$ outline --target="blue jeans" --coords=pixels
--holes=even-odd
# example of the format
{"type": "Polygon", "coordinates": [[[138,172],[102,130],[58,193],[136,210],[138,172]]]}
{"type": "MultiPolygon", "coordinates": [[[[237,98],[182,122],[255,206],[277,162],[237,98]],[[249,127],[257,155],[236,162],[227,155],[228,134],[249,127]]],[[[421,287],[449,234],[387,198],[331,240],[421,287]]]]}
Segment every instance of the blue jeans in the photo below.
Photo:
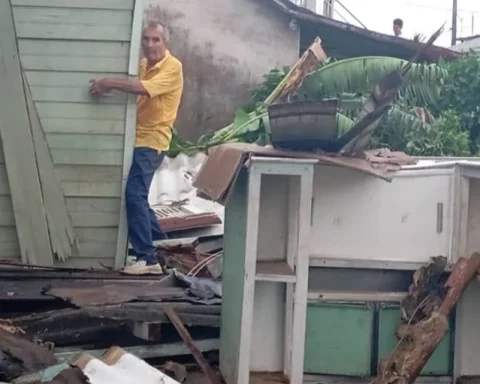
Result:
{"type": "Polygon", "coordinates": [[[165,234],[161,229],[154,212],[151,208],[148,202],[148,196],[152,180],[155,172],[161,164],[164,157],[164,153],[159,153],[153,149],[145,147],[137,147],[134,150],[132,163],[129,174],[126,187],[126,206],[129,236],[132,247],[138,260],[144,260],[149,265],[158,263],[155,253],[154,240],[162,240],[166,238],[165,234]]]}

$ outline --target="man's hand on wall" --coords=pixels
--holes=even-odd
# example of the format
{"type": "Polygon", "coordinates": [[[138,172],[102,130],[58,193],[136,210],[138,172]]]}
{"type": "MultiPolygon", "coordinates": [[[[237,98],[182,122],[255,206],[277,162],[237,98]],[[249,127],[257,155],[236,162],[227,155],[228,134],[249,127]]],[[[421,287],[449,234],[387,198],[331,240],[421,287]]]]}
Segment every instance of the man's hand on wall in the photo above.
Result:
{"type": "Polygon", "coordinates": [[[111,89],[108,85],[108,83],[107,79],[101,79],[99,80],[91,80],[89,89],[91,94],[94,95],[98,95],[100,96],[105,94],[109,92],[111,89]]]}

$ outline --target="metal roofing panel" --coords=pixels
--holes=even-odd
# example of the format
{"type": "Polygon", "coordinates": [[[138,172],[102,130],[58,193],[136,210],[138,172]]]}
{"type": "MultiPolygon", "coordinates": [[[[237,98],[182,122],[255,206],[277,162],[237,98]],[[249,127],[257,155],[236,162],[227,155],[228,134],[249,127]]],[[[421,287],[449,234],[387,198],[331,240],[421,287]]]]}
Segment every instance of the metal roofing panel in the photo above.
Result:
{"type": "Polygon", "coordinates": [[[472,158],[455,158],[445,157],[443,158],[431,158],[433,159],[423,158],[425,159],[420,158],[416,164],[412,165],[406,165],[402,166],[402,170],[430,169],[437,168],[452,168],[458,165],[476,165],[480,164],[480,159],[476,157],[472,158]]]}
{"type": "MultiPolygon", "coordinates": [[[[328,53],[330,48],[334,48],[337,52],[339,47],[332,43],[340,41],[345,42],[344,49],[350,46],[358,46],[373,42],[378,47],[378,51],[392,50],[399,55],[411,56],[424,44],[411,40],[397,37],[369,30],[340,21],[328,18],[301,7],[288,0],[269,0],[280,10],[294,18],[308,23],[317,29],[316,34],[320,33],[320,37],[325,38],[324,47],[328,53]],[[342,39],[334,39],[336,34],[342,39]],[[347,33],[348,37],[344,38],[347,33]]],[[[461,55],[451,49],[432,45],[428,47],[421,57],[422,60],[427,59],[431,62],[437,62],[441,56],[446,60],[457,60],[461,55]]]]}
{"type": "Polygon", "coordinates": [[[149,201],[151,205],[157,205],[181,201],[196,195],[196,191],[192,184],[192,179],[198,172],[203,162],[207,156],[201,152],[192,156],[188,156],[184,154],[180,154],[174,158],[165,157],[160,167],[155,174],[152,183],[149,196],[149,201]]]}
{"type": "Polygon", "coordinates": [[[453,51],[467,52],[471,50],[480,51],[480,37],[477,37],[473,39],[466,40],[460,44],[451,47],[450,49],[455,50],[453,51]]]}
{"type": "Polygon", "coordinates": [[[179,384],[179,382],[171,378],[140,359],[118,347],[111,347],[99,360],[91,355],[84,353],[80,354],[72,360],[71,364],[81,369],[88,378],[91,384],[109,384],[113,383],[120,384],[179,384]]]}
{"type": "MultiPolygon", "coordinates": [[[[197,153],[196,155],[188,156],[184,154],[180,154],[174,158],[165,158],[161,166],[156,173],[153,180],[149,195],[149,202],[153,209],[164,218],[166,216],[176,218],[188,216],[192,214],[196,214],[202,217],[207,213],[213,213],[215,217],[208,217],[213,220],[210,227],[199,231],[195,229],[192,236],[218,235],[223,233],[224,207],[217,203],[201,198],[197,196],[197,190],[193,185],[193,180],[207,157],[204,153],[197,153]],[[169,204],[175,203],[187,200],[187,204],[183,206],[170,206],[169,204]],[[218,223],[217,217],[220,219],[221,223],[218,223]]],[[[193,228],[191,226],[179,229],[193,228]]]]}

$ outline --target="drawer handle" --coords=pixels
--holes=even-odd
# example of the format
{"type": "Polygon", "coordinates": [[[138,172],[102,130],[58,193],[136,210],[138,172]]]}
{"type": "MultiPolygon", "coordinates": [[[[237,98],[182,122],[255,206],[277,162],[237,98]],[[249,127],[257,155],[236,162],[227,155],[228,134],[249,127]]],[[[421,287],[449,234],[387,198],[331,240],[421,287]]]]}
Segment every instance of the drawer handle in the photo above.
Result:
{"type": "Polygon", "coordinates": [[[314,209],[315,199],[316,198],[312,197],[311,202],[311,208],[310,221],[310,225],[313,226],[314,218],[314,209]]]}
{"type": "Polygon", "coordinates": [[[439,203],[441,202],[437,203],[437,233],[442,233],[443,229],[443,203],[439,203]]]}

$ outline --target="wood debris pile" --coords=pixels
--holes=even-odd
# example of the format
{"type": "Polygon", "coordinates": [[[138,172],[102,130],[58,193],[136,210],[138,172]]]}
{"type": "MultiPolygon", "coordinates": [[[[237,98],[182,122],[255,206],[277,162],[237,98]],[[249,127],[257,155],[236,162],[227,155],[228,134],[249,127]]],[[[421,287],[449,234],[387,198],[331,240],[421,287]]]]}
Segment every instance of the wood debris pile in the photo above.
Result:
{"type": "Polygon", "coordinates": [[[445,278],[444,271],[446,264],[446,259],[442,257],[435,258],[429,266],[420,268],[414,275],[414,280],[409,289],[409,293],[402,302],[402,323],[397,329],[397,335],[398,343],[388,358],[384,359],[380,364],[379,373],[374,384],[413,384],[423,368],[449,329],[449,315],[463,292],[471,281],[476,275],[480,267],[480,253],[475,253],[469,258],[462,258],[457,262],[448,278],[445,278]]]}

